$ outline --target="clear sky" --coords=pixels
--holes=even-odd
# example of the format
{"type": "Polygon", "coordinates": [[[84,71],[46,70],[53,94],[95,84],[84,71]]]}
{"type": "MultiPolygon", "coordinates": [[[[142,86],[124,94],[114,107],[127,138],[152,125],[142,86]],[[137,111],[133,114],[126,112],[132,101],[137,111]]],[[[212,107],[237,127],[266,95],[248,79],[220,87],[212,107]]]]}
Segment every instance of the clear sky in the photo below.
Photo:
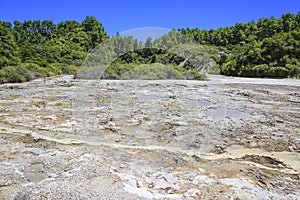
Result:
{"type": "Polygon", "coordinates": [[[43,20],[48,19],[56,23],[67,20],[75,20],[80,22],[87,16],[95,16],[104,26],[109,35],[113,35],[117,32],[122,32],[131,29],[145,27],[180,28],[187,28],[185,27],[204,29],[216,28],[234,25],[237,22],[247,22],[261,18],[274,16],[279,18],[282,14],[289,13],[297,14],[300,10],[300,0],[249,0],[245,1],[239,0],[153,0],[149,1],[141,0],[83,0],[19,0],[2,0],[0,3],[1,7],[0,20],[5,21],[10,21],[17,20],[21,21],[38,19],[43,20]]]}

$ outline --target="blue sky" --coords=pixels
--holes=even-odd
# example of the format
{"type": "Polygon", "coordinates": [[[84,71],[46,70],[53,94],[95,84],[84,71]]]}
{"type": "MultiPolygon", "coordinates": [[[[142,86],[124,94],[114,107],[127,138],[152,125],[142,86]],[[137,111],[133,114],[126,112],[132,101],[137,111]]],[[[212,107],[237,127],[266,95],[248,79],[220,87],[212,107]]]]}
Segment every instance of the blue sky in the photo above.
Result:
{"type": "Polygon", "coordinates": [[[49,19],[56,23],[67,20],[75,20],[80,22],[87,16],[95,16],[104,26],[109,35],[114,35],[117,31],[122,32],[131,29],[145,27],[180,28],[187,28],[185,27],[204,29],[216,28],[234,25],[237,22],[247,22],[261,18],[273,16],[278,17],[288,12],[296,14],[300,11],[300,0],[251,0],[247,1],[237,0],[202,0],[154,0],[150,1],[136,0],[119,1],[109,0],[99,1],[101,0],[50,0],[46,1],[42,0],[26,0],[21,1],[7,0],[3,0],[0,4],[1,5],[0,20],[7,21],[20,20],[18,21],[38,19],[42,20],[49,19]]]}

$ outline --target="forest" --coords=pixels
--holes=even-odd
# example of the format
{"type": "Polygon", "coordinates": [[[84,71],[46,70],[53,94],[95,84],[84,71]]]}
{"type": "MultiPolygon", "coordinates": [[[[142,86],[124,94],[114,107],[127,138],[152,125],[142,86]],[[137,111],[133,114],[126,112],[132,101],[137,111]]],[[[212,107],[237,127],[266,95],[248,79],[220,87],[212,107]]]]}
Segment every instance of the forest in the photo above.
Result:
{"type": "Polygon", "coordinates": [[[40,77],[45,77],[66,74],[74,74],[76,78],[130,79],[134,78],[151,79],[202,79],[205,72],[233,76],[254,77],[291,78],[300,78],[300,11],[297,15],[289,13],[283,15],[279,18],[261,18],[257,22],[253,21],[246,23],[237,23],[233,26],[216,29],[204,30],[186,28],[174,29],[162,37],[154,39],[149,37],[146,41],[140,41],[130,36],[122,36],[118,34],[114,36],[109,36],[100,22],[95,18],[91,16],[86,17],[81,23],[73,20],[65,21],[55,24],[49,20],[37,20],[6,22],[0,20],[0,83],[17,82],[24,82],[40,77]]]}

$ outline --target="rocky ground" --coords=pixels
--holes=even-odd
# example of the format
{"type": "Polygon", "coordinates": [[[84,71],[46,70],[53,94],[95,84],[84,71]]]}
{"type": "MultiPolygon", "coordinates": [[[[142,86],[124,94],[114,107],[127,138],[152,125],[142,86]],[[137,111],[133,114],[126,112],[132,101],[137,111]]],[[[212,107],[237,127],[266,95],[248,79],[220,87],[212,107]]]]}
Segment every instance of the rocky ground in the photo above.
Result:
{"type": "Polygon", "coordinates": [[[300,199],[300,81],[234,78],[228,78],[217,76],[209,76],[207,81],[161,80],[152,81],[138,80],[125,81],[95,80],[74,80],[70,75],[53,78],[36,80],[28,83],[0,85],[0,199],[300,199]]]}

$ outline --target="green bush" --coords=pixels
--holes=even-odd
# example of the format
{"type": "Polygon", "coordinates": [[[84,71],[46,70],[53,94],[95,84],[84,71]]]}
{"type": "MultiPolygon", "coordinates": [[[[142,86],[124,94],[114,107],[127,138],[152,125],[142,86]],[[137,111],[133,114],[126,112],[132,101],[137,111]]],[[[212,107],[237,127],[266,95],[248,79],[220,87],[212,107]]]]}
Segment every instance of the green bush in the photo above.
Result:
{"type": "Polygon", "coordinates": [[[62,70],[62,74],[68,74],[72,75],[76,74],[77,70],[78,72],[79,67],[74,65],[70,65],[62,64],[61,67],[62,70]]]}
{"type": "Polygon", "coordinates": [[[265,77],[269,67],[267,64],[260,64],[262,65],[258,65],[252,68],[253,73],[255,77],[265,77]]]}
{"type": "Polygon", "coordinates": [[[7,81],[6,76],[7,78],[7,76],[6,72],[2,69],[0,69],[0,84],[6,83],[7,81]]]}
{"type": "Polygon", "coordinates": [[[140,79],[147,80],[166,79],[185,79],[184,75],[176,70],[171,66],[158,63],[155,63],[151,64],[146,64],[140,65],[125,73],[121,76],[121,79],[140,79]]]}
{"type": "Polygon", "coordinates": [[[220,72],[223,75],[232,76],[236,76],[237,74],[237,69],[236,64],[237,66],[236,60],[231,60],[227,62],[222,65],[220,72]]]}
{"type": "Polygon", "coordinates": [[[266,77],[271,77],[284,78],[288,77],[289,73],[289,70],[283,67],[277,66],[275,67],[270,67],[266,74],[266,77]]]}
{"type": "Polygon", "coordinates": [[[45,77],[50,76],[48,71],[47,68],[42,67],[37,64],[33,63],[24,63],[22,64],[21,65],[21,66],[26,68],[26,69],[31,72],[30,73],[32,77],[32,78],[45,77]]]}
{"type": "Polygon", "coordinates": [[[37,64],[33,63],[24,63],[17,66],[11,66],[5,67],[0,70],[0,83],[17,82],[24,82],[29,81],[35,78],[53,76],[63,74],[75,74],[78,69],[78,67],[73,65],[61,64],[55,63],[57,64],[51,64],[46,67],[42,67],[37,64]]]}
{"type": "Polygon", "coordinates": [[[79,67],[74,65],[70,65],[61,63],[54,63],[50,64],[47,68],[51,75],[52,74],[56,75],[67,74],[72,74],[72,75],[76,74],[76,71],[77,73],[79,67]]]}
{"type": "Polygon", "coordinates": [[[24,67],[20,66],[9,66],[2,69],[3,70],[2,75],[6,75],[5,76],[1,81],[6,82],[24,82],[28,81],[32,79],[32,77],[29,71],[29,70],[24,67]]]}
{"type": "Polygon", "coordinates": [[[184,74],[186,79],[191,80],[201,80],[205,78],[205,75],[204,74],[200,74],[196,69],[191,69],[193,70],[187,70],[184,74]]]}
{"type": "Polygon", "coordinates": [[[50,70],[52,74],[56,75],[60,75],[64,72],[62,72],[62,68],[61,65],[63,64],[57,63],[53,63],[48,65],[48,69],[50,70]]]}
{"type": "Polygon", "coordinates": [[[289,77],[294,78],[300,78],[300,67],[296,66],[291,66],[291,68],[289,72],[289,77]]]}
{"type": "Polygon", "coordinates": [[[116,78],[120,78],[122,74],[123,74],[133,69],[137,66],[139,65],[135,63],[124,63],[126,64],[120,63],[113,63],[113,64],[106,68],[105,70],[106,76],[111,77],[111,76],[115,76],[116,78]]]}

